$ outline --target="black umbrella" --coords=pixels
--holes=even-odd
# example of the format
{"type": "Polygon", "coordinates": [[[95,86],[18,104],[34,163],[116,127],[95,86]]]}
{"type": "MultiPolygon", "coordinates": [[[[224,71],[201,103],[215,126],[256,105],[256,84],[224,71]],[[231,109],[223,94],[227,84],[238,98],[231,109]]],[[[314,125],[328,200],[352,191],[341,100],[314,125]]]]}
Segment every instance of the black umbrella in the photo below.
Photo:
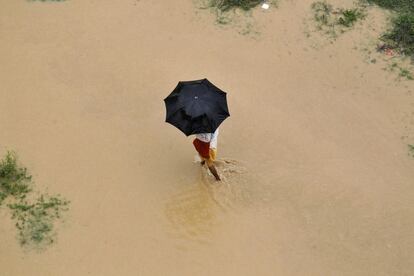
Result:
{"type": "Polygon", "coordinates": [[[181,81],[167,98],[164,99],[167,112],[166,117],[166,121],[179,129],[188,136],[192,134],[203,133],[213,133],[224,120],[230,116],[228,109],[226,97],[226,93],[214,85],[206,79],[201,80],[187,81],[181,81]]]}

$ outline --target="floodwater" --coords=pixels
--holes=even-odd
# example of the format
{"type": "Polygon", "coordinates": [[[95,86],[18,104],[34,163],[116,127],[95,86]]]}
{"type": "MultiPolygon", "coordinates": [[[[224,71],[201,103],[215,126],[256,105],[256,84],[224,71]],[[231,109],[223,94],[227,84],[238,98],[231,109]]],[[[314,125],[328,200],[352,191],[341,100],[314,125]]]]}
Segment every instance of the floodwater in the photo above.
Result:
{"type": "MultiPolygon", "coordinates": [[[[183,275],[384,276],[412,275],[414,270],[414,159],[408,155],[407,143],[414,143],[413,107],[414,82],[395,81],[395,74],[383,70],[384,64],[379,57],[377,63],[366,62],[366,48],[379,34],[386,23],[384,12],[371,7],[365,23],[331,41],[310,31],[310,1],[280,0],[278,9],[273,6],[267,11],[257,10],[249,19],[249,26],[241,23],[225,26],[216,25],[214,15],[186,0],[164,1],[83,1],[43,2],[1,0],[0,21],[0,153],[15,149],[23,163],[30,170],[39,189],[61,194],[72,201],[64,223],[59,225],[57,242],[42,253],[25,250],[19,246],[14,228],[6,210],[0,210],[0,276],[85,275],[183,275]],[[218,184],[194,159],[195,152],[190,139],[164,121],[165,112],[163,100],[180,80],[200,79],[205,77],[227,92],[231,116],[221,126],[218,149],[218,169],[225,179],[218,184]]],[[[348,6],[352,1],[335,1],[348,6]]]]}

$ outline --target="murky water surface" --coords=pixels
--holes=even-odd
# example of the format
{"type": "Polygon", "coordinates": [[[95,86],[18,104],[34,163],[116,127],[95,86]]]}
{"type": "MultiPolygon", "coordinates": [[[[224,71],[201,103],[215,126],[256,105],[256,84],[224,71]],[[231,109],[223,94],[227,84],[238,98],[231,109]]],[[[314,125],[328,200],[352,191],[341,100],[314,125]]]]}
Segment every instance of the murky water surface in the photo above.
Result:
{"type": "MultiPolygon", "coordinates": [[[[407,155],[406,142],[401,136],[414,139],[412,125],[403,120],[412,110],[414,85],[410,82],[395,82],[395,77],[382,69],[381,64],[365,63],[361,47],[377,37],[385,21],[382,13],[375,9],[369,10],[369,23],[343,35],[331,44],[318,35],[306,36],[311,1],[279,1],[279,8],[255,12],[251,35],[240,33],[240,26],[221,27],[214,24],[214,14],[196,8],[191,1],[94,1],[34,2],[2,0],[0,13],[0,154],[11,148],[19,154],[21,162],[30,170],[39,189],[62,194],[71,200],[71,208],[63,224],[59,226],[57,243],[41,254],[24,250],[18,245],[14,228],[6,210],[0,210],[0,274],[8,276],[80,275],[272,275],[295,276],[312,275],[383,276],[412,275],[414,250],[413,159],[407,155]],[[231,116],[221,127],[217,167],[224,180],[218,183],[199,163],[193,162],[194,150],[190,140],[165,122],[163,100],[180,80],[198,79],[206,77],[227,92],[231,116]]],[[[351,1],[335,1],[346,5],[351,1]]]]}

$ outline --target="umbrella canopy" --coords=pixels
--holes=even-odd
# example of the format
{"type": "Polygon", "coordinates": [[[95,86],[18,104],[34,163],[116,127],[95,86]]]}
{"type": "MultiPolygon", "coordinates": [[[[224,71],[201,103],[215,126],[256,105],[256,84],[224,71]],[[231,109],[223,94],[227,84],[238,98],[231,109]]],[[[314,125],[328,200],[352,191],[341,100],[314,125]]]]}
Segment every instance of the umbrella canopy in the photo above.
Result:
{"type": "Polygon", "coordinates": [[[164,99],[166,107],[166,121],[179,129],[188,136],[192,134],[203,133],[213,133],[224,120],[230,116],[227,104],[226,93],[214,85],[206,79],[201,80],[187,81],[180,81],[176,87],[168,97],[164,99]]]}

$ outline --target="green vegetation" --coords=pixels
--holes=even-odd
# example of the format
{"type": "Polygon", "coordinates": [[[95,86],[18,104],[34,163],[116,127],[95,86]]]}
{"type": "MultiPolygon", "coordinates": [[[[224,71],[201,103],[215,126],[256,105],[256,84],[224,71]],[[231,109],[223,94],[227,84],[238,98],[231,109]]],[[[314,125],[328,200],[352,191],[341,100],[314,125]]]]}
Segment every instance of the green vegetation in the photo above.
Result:
{"type": "Polygon", "coordinates": [[[318,2],[314,2],[311,6],[314,12],[314,17],[315,21],[325,26],[332,25],[332,13],[333,9],[332,5],[325,2],[320,1],[318,2]]]}
{"type": "Polygon", "coordinates": [[[409,70],[404,68],[400,68],[399,75],[400,77],[410,80],[414,80],[414,76],[413,75],[409,70]]]}
{"type": "Polygon", "coordinates": [[[361,9],[355,8],[351,9],[348,9],[340,10],[339,14],[340,14],[339,18],[338,19],[338,24],[340,24],[346,27],[350,27],[354,25],[354,23],[358,21],[359,19],[363,19],[365,16],[361,9]]]}
{"type": "Polygon", "coordinates": [[[414,145],[412,145],[408,144],[409,152],[409,153],[413,158],[414,156],[414,145]]]}
{"type": "Polygon", "coordinates": [[[381,7],[394,10],[397,11],[409,11],[414,14],[414,0],[366,0],[370,3],[376,4],[381,7]]]}
{"type": "Polygon", "coordinates": [[[398,75],[400,79],[403,78],[407,80],[414,80],[414,76],[411,72],[411,71],[406,68],[400,66],[397,62],[393,62],[386,68],[385,69],[389,71],[398,73],[398,75]]]}
{"type": "Polygon", "coordinates": [[[414,57],[414,13],[410,14],[401,14],[396,17],[392,19],[393,26],[391,30],[384,34],[382,38],[387,44],[391,48],[396,50],[400,53],[405,55],[414,57]]]}
{"type": "Polygon", "coordinates": [[[350,9],[335,8],[330,4],[325,1],[319,1],[312,3],[311,7],[314,13],[314,19],[317,24],[317,28],[322,31],[334,37],[337,35],[337,31],[344,32],[355,24],[357,21],[365,18],[365,14],[363,9],[359,7],[350,9]]]}
{"type": "Polygon", "coordinates": [[[11,196],[19,199],[25,197],[27,193],[31,191],[30,183],[31,181],[31,176],[27,174],[27,169],[25,168],[18,167],[17,162],[16,156],[14,152],[8,152],[3,160],[0,161],[0,206],[5,199],[11,196]]]}
{"type": "Polygon", "coordinates": [[[16,226],[19,231],[19,237],[21,245],[31,244],[37,246],[41,245],[42,246],[53,243],[54,239],[53,237],[55,233],[53,232],[55,220],[61,217],[61,211],[66,211],[69,202],[56,196],[41,195],[33,204],[25,200],[21,200],[20,202],[8,205],[12,212],[12,218],[16,220],[16,226]]]}
{"type": "Polygon", "coordinates": [[[239,34],[249,36],[253,38],[260,33],[256,29],[255,19],[253,15],[253,10],[261,4],[266,3],[271,5],[276,8],[277,4],[277,0],[205,0],[193,0],[198,7],[198,8],[208,10],[214,14],[216,18],[216,23],[223,27],[227,26],[232,28],[236,30],[239,34]]]}
{"type": "Polygon", "coordinates": [[[236,9],[238,8],[246,11],[256,7],[257,6],[263,2],[262,0],[210,0],[209,3],[210,7],[214,7],[222,11],[228,11],[232,9],[236,9]]]}
{"type": "Polygon", "coordinates": [[[414,0],[368,0],[369,3],[377,4],[379,6],[385,8],[390,9],[396,12],[395,16],[392,20],[392,27],[388,32],[384,34],[382,38],[389,48],[395,49],[400,53],[404,55],[410,56],[414,59],[414,0]]]}
{"type": "MultiPolygon", "coordinates": [[[[376,50],[383,52],[389,56],[393,56],[397,54],[410,57],[414,63],[414,0],[366,0],[362,0],[355,8],[347,9],[341,9],[335,8],[330,4],[325,1],[320,1],[312,3],[312,7],[314,14],[314,19],[317,24],[317,28],[327,34],[334,38],[338,35],[338,31],[341,33],[352,27],[357,21],[365,18],[365,12],[367,4],[376,4],[384,8],[390,9],[396,13],[391,21],[392,25],[390,29],[380,37],[383,42],[378,46],[376,50]]],[[[400,79],[414,80],[414,74],[410,71],[411,66],[404,65],[404,68],[394,62],[387,70],[397,72],[400,79]]]]}
{"type": "Polygon", "coordinates": [[[32,201],[32,176],[27,173],[27,169],[19,166],[15,152],[7,152],[6,156],[0,162],[0,207],[4,201],[12,212],[12,219],[16,220],[15,225],[19,232],[19,239],[21,244],[26,246],[31,245],[40,248],[53,242],[55,234],[54,229],[54,224],[56,220],[60,218],[62,210],[66,212],[69,202],[59,196],[50,196],[46,194],[42,194],[36,199],[32,201]]]}

